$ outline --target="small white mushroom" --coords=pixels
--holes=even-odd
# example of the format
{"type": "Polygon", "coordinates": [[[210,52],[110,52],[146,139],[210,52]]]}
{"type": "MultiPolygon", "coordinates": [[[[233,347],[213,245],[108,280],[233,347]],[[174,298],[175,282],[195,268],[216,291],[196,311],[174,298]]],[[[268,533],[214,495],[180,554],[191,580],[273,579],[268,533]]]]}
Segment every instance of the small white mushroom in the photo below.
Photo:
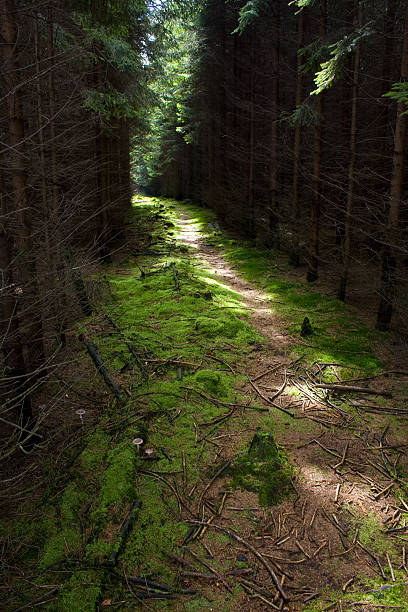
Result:
{"type": "Polygon", "coordinates": [[[79,409],[75,411],[76,414],[80,416],[81,424],[83,424],[83,415],[87,412],[83,409],[79,409]]]}
{"type": "Polygon", "coordinates": [[[133,438],[133,444],[137,446],[137,449],[139,453],[140,451],[140,447],[143,443],[144,442],[143,439],[139,438],[135,438],[134,440],[133,438]]]}

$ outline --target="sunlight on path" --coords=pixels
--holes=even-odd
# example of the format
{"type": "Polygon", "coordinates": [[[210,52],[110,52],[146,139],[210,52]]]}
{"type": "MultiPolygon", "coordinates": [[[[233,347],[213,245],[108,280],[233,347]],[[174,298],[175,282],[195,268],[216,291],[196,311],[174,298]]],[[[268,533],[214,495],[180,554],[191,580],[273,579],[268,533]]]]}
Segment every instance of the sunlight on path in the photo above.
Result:
{"type": "Polygon", "coordinates": [[[269,339],[279,343],[281,349],[283,345],[293,344],[293,340],[283,333],[275,310],[270,308],[268,304],[269,300],[267,294],[252,286],[238,275],[236,271],[227,263],[218,250],[205,243],[210,238],[210,234],[203,231],[200,225],[189,218],[184,211],[178,209],[176,223],[178,227],[177,240],[195,249],[194,256],[200,259],[205,265],[209,272],[220,277],[221,281],[231,289],[241,295],[242,304],[253,312],[253,324],[262,334],[266,335],[269,339]]]}

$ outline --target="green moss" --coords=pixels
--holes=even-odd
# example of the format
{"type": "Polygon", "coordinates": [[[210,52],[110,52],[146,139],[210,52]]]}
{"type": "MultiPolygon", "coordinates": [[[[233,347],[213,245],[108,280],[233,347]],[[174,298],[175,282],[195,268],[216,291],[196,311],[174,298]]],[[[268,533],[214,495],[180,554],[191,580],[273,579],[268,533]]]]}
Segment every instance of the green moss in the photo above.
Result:
{"type": "Polygon", "coordinates": [[[210,395],[220,399],[229,397],[231,394],[231,382],[229,377],[222,373],[204,369],[197,372],[193,378],[198,384],[201,387],[210,395]]]}
{"type": "Polygon", "coordinates": [[[79,529],[77,529],[66,527],[47,541],[44,551],[44,554],[41,560],[40,567],[45,568],[74,554],[79,552],[82,543],[79,529]]]}
{"type": "Polygon", "coordinates": [[[142,504],[137,523],[130,533],[125,550],[120,557],[127,571],[131,571],[138,575],[149,575],[161,576],[163,580],[172,581],[174,577],[165,553],[173,551],[176,546],[181,544],[187,529],[186,525],[177,521],[177,503],[171,491],[160,482],[152,480],[144,481],[139,490],[139,494],[142,504]]]}
{"type": "Polygon", "coordinates": [[[67,523],[76,521],[77,519],[80,508],[83,503],[87,498],[85,491],[78,488],[78,486],[74,481],[67,486],[64,492],[61,504],[61,510],[60,510],[62,522],[67,523]]]}
{"type": "Polygon", "coordinates": [[[265,506],[277,503],[282,500],[289,490],[292,470],[284,451],[277,446],[271,433],[258,430],[253,439],[247,453],[234,461],[232,486],[241,488],[258,493],[260,505],[265,506]]]}
{"type": "Polygon", "coordinates": [[[109,556],[112,550],[112,546],[108,541],[98,540],[88,545],[85,556],[87,560],[91,560],[96,563],[101,564],[105,562],[109,556]]]}
{"type": "MultiPolygon", "coordinates": [[[[188,527],[179,520],[177,502],[171,487],[151,476],[138,474],[138,469],[154,470],[173,486],[182,487],[182,452],[187,462],[187,482],[183,497],[200,478],[216,472],[220,465],[213,448],[204,438],[221,425],[211,423],[226,413],[227,409],[182,388],[187,385],[219,400],[246,403],[234,390],[244,381],[211,357],[217,357],[239,370],[243,359],[254,343],[264,340],[247,322],[248,311],[242,305],[240,295],[195,261],[185,260],[186,248],[175,243],[171,241],[171,260],[176,266],[181,290],[177,290],[167,256],[126,256],[126,261],[111,265],[108,272],[112,294],[110,304],[103,306],[120,328],[120,334],[99,321],[89,320],[82,330],[93,336],[108,369],[130,395],[130,403],[121,414],[112,406],[104,409],[99,427],[86,439],[87,446],[69,471],[65,491],[42,511],[43,517],[33,527],[23,521],[9,533],[18,534],[23,544],[19,556],[37,569],[40,555],[43,584],[48,578],[48,566],[82,555],[85,540],[92,534],[84,556],[86,563],[99,565],[106,562],[115,544],[115,537],[131,503],[136,499],[142,500],[142,507],[119,556],[118,565],[132,575],[145,575],[170,584],[176,579],[175,569],[165,556],[182,542],[188,527]],[[140,461],[131,440],[140,436],[158,453],[154,463],[140,461]],[[149,382],[145,381],[126,343],[130,343],[150,373],[149,382]],[[182,367],[182,381],[175,360],[193,363],[182,367]],[[131,372],[118,372],[127,364],[131,372]]],[[[353,377],[358,372],[375,371],[379,366],[371,351],[373,334],[358,321],[344,304],[320,294],[304,283],[285,279],[286,264],[277,253],[257,250],[252,243],[239,244],[216,231],[211,236],[212,243],[226,247],[227,256],[240,272],[264,289],[281,317],[286,318],[287,331],[298,341],[304,316],[310,317],[315,334],[293,349],[304,354],[306,360],[334,361],[353,367],[338,371],[341,376],[353,377]]],[[[276,502],[288,491],[291,468],[284,453],[269,434],[273,418],[274,434],[294,425],[294,421],[283,414],[236,414],[242,428],[254,426],[254,419],[261,426],[256,444],[236,460],[233,472],[233,485],[257,491],[262,506],[276,502]]],[[[51,610],[94,610],[103,594],[101,585],[105,583],[109,598],[122,599],[127,597],[121,584],[112,585],[103,571],[70,573],[65,570],[61,577],[66,583],[51,610]]],[[[168,211],[160,211],[161,219],[152,223],[162,201],[145,199],[140,207],[134,207],[131,222],[146,235],[152,234],[156,249],[166,251],[168,215],[178,214],[180,206],[167,201],[168,211]]],[[[236,594],[230,595],[214,593],[210,602],[199,596],[185,603],[187,609],[236,609],[236,594]]],[[[187,205],[195,224],[206,234],[214,219],[212,212],[187,205]]],[[[360,528],[370,550],[385,550],[377,526],[367,525],[360,528]]],[[[296,421],[296,427],[314,430],[317,425],[308,419],[296,421]]],[[[208,532],[206,537],[222,541],[229,542],[228,536],[208,532]]],[[[172,603],[152,603],[152,609],[173,609],[172,603]]],[[[94,386],[100,393],[102,385],[95,375],[94,386]]],[[[52,478],[54,464],[49,462],[48,471],[52,478]]],[[[91,381],[86,380],[81,390],[88,389],[91,381]]]]}
{"type": "Polygon", "coordinates": [[[89,571],[87,572],[80,572],[74,573],[70,580],[61,592],[58,599],[50,608],[56,612],[65,612],[69,610],[77,612],[89,612],[96,609],[97,603],[101,594],[101,579],[96,572],[89,571]]]}
{"type": "Polygon", "coordinates": [[[377,579],[375,580],[368,580],[361,576],[357,578],[358,589],[345,593],[339,591],[326,590],[324,597],[308,604],[303,610],[303,612],[321,612],[327,608],[328,602],[334,603],[341,602],[343,610],[349,610],[348,603],[359,601],[366,601],[368,606],[374,609],[377,603],[382,609],[388,607],[397,606],[401,612],[408,612],[408,586],[402,582],[398,582],[394,584],[385,584],[377,579]]]}
{"type": "Polygon", "coordinates": [[[126,502],[131,501],[134,489],[132,479],[134,468],[135,452],[131,440],[126,440],[118,445],[109,452],[108,457],[108,466],[104,475],[104,479],[101,491],[101,505],[100,509],[102,513],[106,512],[108,507],[118,503],[122,504],[126,502]]]}
{"type": "Polygon", "coordinates": [[[394,551],[394,545],[384,533],[384,527],[378,516],[371,512],[364,516],[355,517],[353,520],[353,524],[359,529],[359,539],[364,546],[383,555],[388,552],[391,556],[394,551]]]}
{"type": "Polygon", "coordinates": [[[82,453],[80,457],[81,467],[87,471],[100,470],[105,455],[109,447],[109,435],[99,428],[89,437],[87,448],[82,453]]]}

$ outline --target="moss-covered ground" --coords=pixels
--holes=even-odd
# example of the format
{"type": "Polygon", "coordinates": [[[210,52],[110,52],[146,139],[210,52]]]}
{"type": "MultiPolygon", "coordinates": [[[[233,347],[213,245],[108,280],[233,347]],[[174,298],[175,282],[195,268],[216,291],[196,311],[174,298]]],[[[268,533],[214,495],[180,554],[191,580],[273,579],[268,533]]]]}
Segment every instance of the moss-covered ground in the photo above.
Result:
{"type": "MultiPolygon", "coordinates": [[[[121,388],[125,403],[110,400],[92,427],[81,423],[78,428],[78,444],[59,460],[57,470],[41,497],[22,507],[11,520],[0,523],[4,554],[12,561],[5,567],[9,589],[5,600],[5,610],[34,609],[38,604],[52,611],[86,612],[108,607],[127,609],[215,610],[222,611],[244,609],[244,589],[240,583],[227,593],[219,584],[189,594],[171,555],[179,556],[181,548],[192,532],[185,518],[197,518],[196,491],[202,491],[225,465],[217,437],[227,430],[238,438],[229,455],[230,467],[225,473],[230,490],[215,492],[214,517],[223,506],[227,493],[237,487],[258,492],[263,507],[279,501],[289,492],[292,471],[285,453],[275,445],[273,456],[254,460],[248,435],[238,433],[254,427],[274,435],[294,424],[285,413],[273,418],[246,391],[245,365],[251,352],[258,350],[264,339],[251,324],[240,296],[191,256],[190,249],[178,241],[179,203],[151,198],[137,198],[130,221],[129,233],[136,238],[125,255],[102,270],[110,285],[110,300],[97,305],[97,315],[80,323],[74,334],[86,333],[95,344],[112,378],[121,388]],[[143,599],[150,592],[136,581],[142,578],[165,586],[168,590],[152,587],[156,598],[143,599]],[[242,406],[235,432],[231,425],[232,408],[242,406]]],[[[223,249],[226,257],[246,278],[263,289],[277,307],[294,342],[286,351],[310,364],[316,361],[340,364],[342,378],[377,373],[382,366],[370,348],[378,338],[344,304],[313,291],[308,285],[285,280],[285,264],[275,253],[258,251],[254,245],[223,236],[210,212],[185,203],[183,209],[213,245],[223,249]],[[310,319],[314,333],[298,342],[304,316],[310,319]]],[[[381,581],[367,583],[361,593],[353,592],[351,599],[398,606],[406,611],[403,570],[397,570],[399,583],[381,591],[381,581]]],[[[377,520],[370,515],[358,522],[361,542],[382,554],[390,549],[377,520]]],[[[303,610],[324,610],[328,602],[342,600],[344,612],[351,598],[328,591],[316,602],[303,610]]],[[[209,546],[225,548],[230,541],[227,535],[208,530],[209,546]]],[[[104,383],[95,371],[94,379],[84,384],[100,388],[104,383]]],[[[85,359],[84,346],[78,345],[78,364],[85,359]]],[[[246,568],[246,564],[230,562],[233,570],[246,568]]],[[[306,432],[313,424],[296,421],[306,432]]],[[[262,610],[262,600],[256,600],[255,610],[262,610]]],[[[217,571],[217,559],[210,560],[217,571]]]]}

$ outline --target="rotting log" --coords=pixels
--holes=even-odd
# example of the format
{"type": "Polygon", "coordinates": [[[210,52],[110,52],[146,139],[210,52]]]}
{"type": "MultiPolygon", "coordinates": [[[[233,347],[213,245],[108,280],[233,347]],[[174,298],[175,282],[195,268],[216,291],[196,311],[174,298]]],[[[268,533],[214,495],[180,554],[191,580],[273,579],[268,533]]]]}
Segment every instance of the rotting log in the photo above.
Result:
{"type": "Polygon", "coordinates": [[[98,372],[100,373],[106,384],[112,392],[116,399],[117,399],[121,406],[125,406],[125,401],[122,395],[121,389],[119,387],[114,381],[110,375],[95,345],[86,334],[81,334],[78,339],[84,343],[91,358],[98,372]]]}

